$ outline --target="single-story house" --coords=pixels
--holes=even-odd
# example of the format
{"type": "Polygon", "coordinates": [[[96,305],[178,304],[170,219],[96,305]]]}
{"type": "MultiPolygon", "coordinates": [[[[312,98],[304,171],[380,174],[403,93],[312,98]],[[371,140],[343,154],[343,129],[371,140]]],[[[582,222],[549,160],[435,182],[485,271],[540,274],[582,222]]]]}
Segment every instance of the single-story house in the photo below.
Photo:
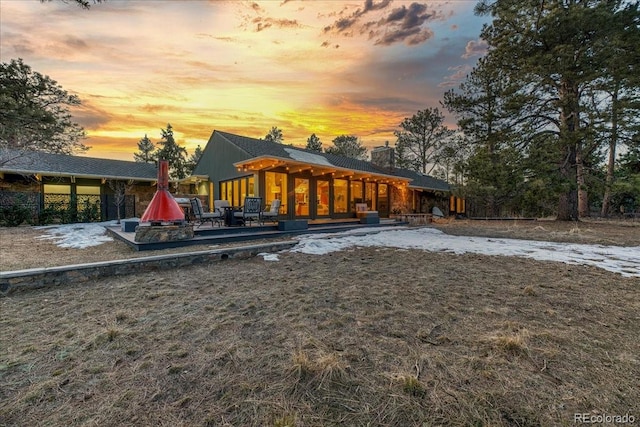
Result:
{"type": "Polygon", "coordinates": [[[66,212],[77,218],[67,218],[66,221],[85,220],[105,220],[117,218],[117,209],[120,208],[121,217],[132,217],[141,215],[156,191],[157,171],[155,164],[39,152],[8,149],[0,149],[0,209],[18,205],[29,209],[32,222],[41,222],[39,217],[46,211],[48,215],[60,216],[62,212],[66,212]],[[118,185],[124,190],[124,196],[117,204],[117,192],[118,185]]]}
{"type": "Polygon", "coordinates": [[[368,209],[377,211],[382,218],[394,213],[409,213],[430,212],[435,205],[444,212],[448,211],[450,187],[445,181],[394,166],[394,148],[387,146],[375,148],[371,154],[371,162],[325,153],[315,152],[291,146],[214,130],[193,172],[194,176],[209,176],[209,182],[199,182],[198,193],[208,193],[210,208],[214,199],[228,200],[233,206],[241,206],[245,196],[260,196],[266,206],[276,199],[281,200],[280,217],[288,219],[299,219],[345,218],[355,216],[355,204],[366,203],[368,209]]]}

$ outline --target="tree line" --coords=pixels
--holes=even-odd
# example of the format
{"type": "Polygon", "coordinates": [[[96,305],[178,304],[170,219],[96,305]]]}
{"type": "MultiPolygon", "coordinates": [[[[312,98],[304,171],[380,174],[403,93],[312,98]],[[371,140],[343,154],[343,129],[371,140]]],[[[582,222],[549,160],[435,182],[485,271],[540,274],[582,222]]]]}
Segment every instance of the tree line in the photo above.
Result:
{"type": "Polygon", "coordinates": [[[637,1],[607,0],[552,0],[548,1],[482,0],[476,5],[476,14],[492,16],[492,22],[484,27],[480,35],[489,49],[459,88],[445,93],[443,105],[457,116],[459,130],[464,137],[457,165],[462,172],[460,183],[465,196],[484,200],[490,213],[496,216],[505,211],[554,214],[561,220],[575,220],[589,215],[591,209],[598,208],[602,216],[610,215],[612,206],[633,209],[640,207],[640,189],[638,185],[639,115],[640,14],[637,1]],[[622,147],[625,154],[617,155],[622,147]]]}

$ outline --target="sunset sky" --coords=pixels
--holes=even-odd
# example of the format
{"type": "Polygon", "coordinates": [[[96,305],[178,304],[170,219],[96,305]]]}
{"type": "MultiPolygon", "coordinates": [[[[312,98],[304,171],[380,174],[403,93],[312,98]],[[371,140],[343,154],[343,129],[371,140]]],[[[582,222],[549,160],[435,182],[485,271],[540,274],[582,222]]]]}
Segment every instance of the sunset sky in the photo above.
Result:
{"type": "MultiPolygon", "coordinates": [[[[404,118],[428,107],[438,107],[445,90],[457,85],[484,52],[485,44],[477,38],[487,18],[472,14],[476,1],[401,1],[395,0],[315,1],[278,0],[262,1],[138,1],[108,0],[84,10],[71,1],[0,0],[0,62],[22,58],[33,70],[45,74],[82,100],[82,108],[72,110],[76,119],[87,131],[88,156],[132,160],[138,142],[146,133],[153,142],[160,140],[160,129],[172,124],[177,142],[191,153],[198,144],[203,147],[214,129],[262,139],[273,125],[282,130],[285,144],[303,145],[314,132],[326,148],[338,134],[357,135],[368,148],[396,141],[393,132],[404,118]]],[[[454,128],[453,117],[447,123],[454,128]]]]}

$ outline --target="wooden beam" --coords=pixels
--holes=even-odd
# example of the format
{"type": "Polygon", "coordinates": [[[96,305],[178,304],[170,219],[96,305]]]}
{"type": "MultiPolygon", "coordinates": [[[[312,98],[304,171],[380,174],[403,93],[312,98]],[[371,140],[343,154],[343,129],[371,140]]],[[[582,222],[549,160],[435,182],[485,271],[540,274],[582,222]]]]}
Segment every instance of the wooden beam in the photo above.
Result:
{"type": "Polygon", "coordinates": [[[314,176],[320,176],[328,174],[334,173],[337,171],[334,169],[330,169],[322,170],[318,169],[317,171],[315,168],[312,174],[314,176]]]}

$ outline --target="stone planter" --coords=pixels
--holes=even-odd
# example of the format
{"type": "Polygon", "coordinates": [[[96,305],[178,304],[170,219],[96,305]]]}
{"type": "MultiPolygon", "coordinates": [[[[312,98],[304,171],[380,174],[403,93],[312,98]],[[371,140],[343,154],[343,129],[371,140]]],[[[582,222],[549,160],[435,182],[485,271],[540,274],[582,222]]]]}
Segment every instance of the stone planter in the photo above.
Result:
{"type": "Polygon", "coordinates": [[[181,225],[141,225],[136,228],[135,242],[144,243],[154,243],[175,241],[192,239],[194,236],[193,226],[189,224],[183,224],[181,225]]]}

